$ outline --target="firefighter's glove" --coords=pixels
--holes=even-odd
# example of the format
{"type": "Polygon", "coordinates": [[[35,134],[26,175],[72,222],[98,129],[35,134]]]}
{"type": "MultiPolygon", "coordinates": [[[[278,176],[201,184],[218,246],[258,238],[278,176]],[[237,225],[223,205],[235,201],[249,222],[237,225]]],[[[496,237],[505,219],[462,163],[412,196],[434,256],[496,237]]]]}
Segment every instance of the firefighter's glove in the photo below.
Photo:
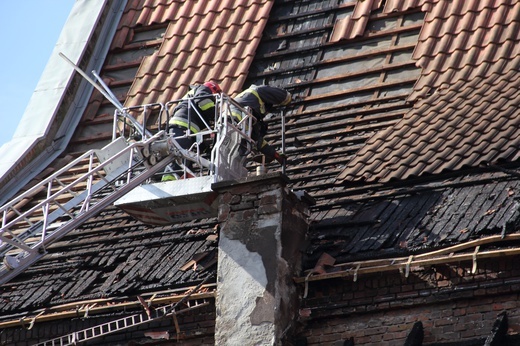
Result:
{"type": "Polygon", "coordinates": [[[274,159],[275,159],[281,164],[279,165],[284,165],[286,163],[287,159],[286,155],[284,154],[279,154],[277,151],[274,155],[274,159]]]}

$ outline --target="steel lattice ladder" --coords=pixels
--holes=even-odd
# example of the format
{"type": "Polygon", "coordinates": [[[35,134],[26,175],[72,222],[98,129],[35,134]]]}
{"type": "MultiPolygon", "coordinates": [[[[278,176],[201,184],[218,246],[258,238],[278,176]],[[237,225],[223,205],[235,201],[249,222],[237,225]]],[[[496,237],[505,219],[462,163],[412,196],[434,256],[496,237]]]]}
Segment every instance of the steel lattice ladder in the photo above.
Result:
{"type": "MultiPolygon", "coordinates": [[[[210,161],[202,157],[198,153],[182,148],[176,140],[162,130],[152,136],[146,129],[141,130],[142,141],[132,143],[123,137],[114,138],[112,142],[100,150],[90,150],[38,184],[0,208],[2,219],[0,231],[0,257],[4,258],[0,266],[0,284],[5,283],[21,273],[47,253],[47,246],[61,238],[141,184],[175,160],[182,166],[182,159],[189,159],[204,167],[212,177],[212,182],[232,179],[248,174],[243,165],[244,157],[238,154],[241,141],[251,142],[252,115],[244,109],[244,117],[238,124],[230,119],[228,102],[232,102],[227,96],[216,95],[218,107],[221,111],[214,129],[206,132],[210,135],[216,133],[216,142],[213,148],[210,161]],[[46,197],[28,210],[22,210],[25,201],[29,200],[46,190],[46,197]],[[86,173],[77,173],[84,169],[85,165],[89,166],[86,173]]],[[[132,119],[135,127],[138,122],[126,113],[124,119],[132,119]]]]}
{"type": "Polygon", "coordinates": [[[39,346],[57,346],[74,345],[127,329],[156,321],[191,310],[209,305],[210,303],[209,299],[199,299],[199,300],[186,301],[186,306],[182,309],[176,310],[172,305],[162,306],[150,311],[150,314],[144,313],[132,315],[75,332],[50,340],[36,344],[39,346]]]}
{"type": "Polygon", "coordinates": [[[37,344],[37,346],[58,346],[74,345],[124,330],[163,319],[169,317],[173,317],[178,334],[180,331],[177,321],[176,316],[180,314],[188,311],[210,305],[210,298],[202,298],[190,300],[189,298],[199,290],[206,282],[215,275],[210,274],[179,301],[175,303],[151,309],[145,306],[145,312],[128,316],[88,328],[37,344]]]}
{"type": "Polygon", "coordinates": [[[153,143],[164,137],[164,133],[159,133],[146,140],[129,145],[122,136],[100,150],[90,150],[29,190],[0,208],[2,223],[0,231],[0,256],[4,257],[0,269],[0,284],[7,282],[22,272],[46,254],[46,247],[75,229],[88,219],[165,167],[179,153],[173,153],[159,161],[146,159],[141,153],[153,143]],[[25,211],[20,210],[24,200],[29,199],[45,190],[47,197],[36,205],[25,211]],[[71,174],[85,168],[85,161],[88,161],[88,170],[70,182],[71,174]],[[148,162],[152,161],[156,164],[152,165],[148,162]]]}

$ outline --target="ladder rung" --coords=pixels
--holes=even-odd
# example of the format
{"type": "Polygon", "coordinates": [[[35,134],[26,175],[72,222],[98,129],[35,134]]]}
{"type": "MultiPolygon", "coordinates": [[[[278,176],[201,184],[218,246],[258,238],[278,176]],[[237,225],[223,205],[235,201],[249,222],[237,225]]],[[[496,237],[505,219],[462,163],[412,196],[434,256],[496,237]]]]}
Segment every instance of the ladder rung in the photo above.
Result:
{"type": "MultiPolygon", "coordinates": [[[[2,208],[4,215],[11,211],[17,215],[2,228],[2,234],[6,235],[3,246],[0,246],[0,256],[10,253],[16,248],[19,252],[12,261],[14,268],[0,272],[0,284],[5,282],[22,271],[35,261],[43,256],[38,248],[44,248],[74,229],[91,216],[94,215],[143,182],[157,171],[164,168],[172,158],[162,160],[154,166],[143,166],[143,162],[132,162],[134,167],[128,167],[128,158],[133,154],[136,147],[147,145],[160,138],[164,135],[160,133],[144,142],[133,143],[129,147],[123,139],[114,141],[106,147],[105,154],[112,155],[105,158],[104,162],[96,166],[89,165],[88,172],[79,176],[71,176],[65,177],[67,172],[61,171],[53,177],[46,179],[41,183],[43,188],[31,189],[30,195],[47,193],[49,184],[53,185],[52,192],[49,197],[34,204],[30,203],[24,207],[25,211],[14,209],[14,205],[19,205],[22,198],[16,199],[12,206],[7,205],[2,208]],[[110,167],[108,176],[101,179],[99,177],[105,166],[110,167]],[[125,175],[129,180],[123,180],[124,184],[115,185],[121,175],[125,175]],[[127,175],[128,170],[138,168],[141,173],[127,175]],[[51,226],[64,218],[69,219],[55,228],[51,226]],[[10,235],[16,241],[7,241],[8,232],[10,235]],[[16,267],[15,263],[20,263],[23,259],[23,265],[16,267]],[[43,228],[45,219],[45,231],[43,228]]],[[[84,155],[80,160],[69,166],[69,170],[76,166],[79,161],[89,162],[84,155]]],[[[0,269],[6,269],[6,265],[0,265],[0,269]]],[[[88,155],[94,155],[93,151],[88,155]]]]}

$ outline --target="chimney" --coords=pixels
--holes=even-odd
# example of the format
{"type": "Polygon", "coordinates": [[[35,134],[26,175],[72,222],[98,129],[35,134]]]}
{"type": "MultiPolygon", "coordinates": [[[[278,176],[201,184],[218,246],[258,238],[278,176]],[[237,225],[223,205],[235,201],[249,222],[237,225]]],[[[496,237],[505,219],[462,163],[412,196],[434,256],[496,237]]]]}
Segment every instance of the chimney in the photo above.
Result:
{"type": "Polygon", "coordinates": [[[215,345],[281,345],[283,339],[289,337],[298,311],[298,293],[292,277],[300,273],[303,242],[308,228],[309,207],[314,201],[304,193],[299,197],[286,187],[287,178],[278,172],[250,177],[237,182],[225,182],[214,184],[211,188],[219,193],[219,205],[218,218],[220,226],[217,283],[215,345]]]}

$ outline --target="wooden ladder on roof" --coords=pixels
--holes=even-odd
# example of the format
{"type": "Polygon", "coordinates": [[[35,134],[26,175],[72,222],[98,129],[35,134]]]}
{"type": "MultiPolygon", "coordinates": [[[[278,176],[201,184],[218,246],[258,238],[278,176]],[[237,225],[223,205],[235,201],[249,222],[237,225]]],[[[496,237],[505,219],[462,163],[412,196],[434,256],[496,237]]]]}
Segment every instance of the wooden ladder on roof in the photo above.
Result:
{"type": "Polygon", "coordinates": [[[152,157],[149,149],[151,144],[160,140],[165,136],[164,130],[146,140],[130,144],[121,136],[100,150],[90,150],[46,179],[0,208],[2,223],[0,231],[0,256],[4,258],[0,268],[0,284],[7,282],[22,272],[46,254],[48,246],[61,238],[79,226],[89,218],[93,216],[165,167],[179,153],[173,153],[159,161],[152,157]],[[44,191],[47,197],[27,210],[21,211],[25,201],[44,191]],[[77,173],[85,170],[86,161],[88,166],[87,173],[77,173]]]}

